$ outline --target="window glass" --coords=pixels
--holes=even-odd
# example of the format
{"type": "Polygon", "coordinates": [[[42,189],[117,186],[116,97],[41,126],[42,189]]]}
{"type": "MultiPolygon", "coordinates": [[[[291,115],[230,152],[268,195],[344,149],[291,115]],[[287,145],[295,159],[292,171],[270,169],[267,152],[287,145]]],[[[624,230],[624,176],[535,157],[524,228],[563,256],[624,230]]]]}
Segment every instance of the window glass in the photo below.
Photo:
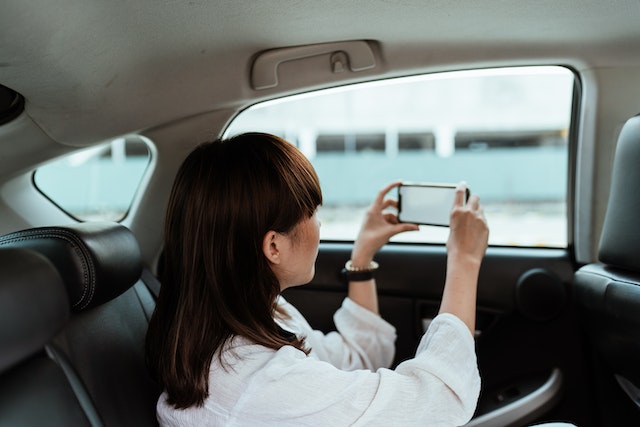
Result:
{"type": "MultiPolygon", "coordinates": [[[[231,135],[246,131],[262,131],[277,134],[298,146],[312,162],[318,173],[323,190],[324,204],[319,211],[322,223],[321,236],[324,240],[354,240],[364,211],[379,189],[394,180],[417,182],[450,183],[466,181],[471,191],[481,197],[490,228],[490,243],[495,245],[567,247],[568,130],[570,126],[574,78],[573,73],[562,67],[518,67],[434,74],[355,85],[289,97],[256,105],[242,112],[231,124],[226,134],[231,135]]],[[[449,233],[446,228],[423,226],[419,232],[402,233],[394,241],[445,242],[449,233]]]]}
{"type": "Polygon", "coordinates": [[[119,138],[106,144],[77,152],[57,159],[37,169],[34,175],[35,185],[42,193],[70,215],[80,220],[99,220],[118,221],[124,218],[130,207],[150,160],[150,148],[141,137],[134,136],[119,138]]]}

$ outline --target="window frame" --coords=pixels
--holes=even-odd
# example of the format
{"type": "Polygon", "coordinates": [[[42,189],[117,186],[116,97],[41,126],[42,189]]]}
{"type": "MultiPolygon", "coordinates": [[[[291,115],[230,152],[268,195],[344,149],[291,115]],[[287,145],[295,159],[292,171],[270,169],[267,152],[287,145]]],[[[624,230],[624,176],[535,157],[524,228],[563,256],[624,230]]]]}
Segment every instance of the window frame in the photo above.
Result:
{"type": "MultiPolygon", "coordinates": [[[[567,142],[567,170],[565,196],[566,243],[562,246],[512,245],[491,242],[490,247],[556,250],[566,250],[573,254],[575,250],[576,222],[576,188],[579,152],[581,148],[579,144],[579,131],[582,126],[581,122],[583,101],[583,77],[573,66],[565,64],[549,63],[514,65],[505,64],[482,68],[475,68],[442,70],[359,81],[284,95],[268,99],[262,99],[257,102],[247,105],[236,113],[227,123],[221,134],[228,137],[231,126],[246,110],[264,104],[274,102],[281,102],[290,98],[312,96],[316,93],[325,91],[338,90],[363,84],[373,84],[409,78],[470,71],[504,70],[514,70],[520,68],[557,67],[567,70],[573,78],[572,96],[570,102],[569,120],[566,138],[567,142]]],[[[442,246],[447,242],[413,241],[392,241],[388,244],[399,245],[413,245],[442,246]]],[[[345,239],[341,240],[321,237],[321,243],[338,243],[353,242],[353,239],[345,239]]],[[[290,141],[299,147],[299,141],[290,141]]]]}
{"type": "MultiPolygon", "coordinates": [[[[106,221],[122,223],[129,218],[133,208],[139,198],[144,192],[151,174],[155,167],[155,163],[157,155],[155,147],[151,141],[143,135],[136,134],[134,135],[127,135],[98,144],[69,152],[55,158],[50,159],[45,163],[40,165],[31,172],[30,177],[31,184],[37,193],[43,197],[52,205],[65,215],[77,222],[106,221]],[[83,218],[72,212],[63,206],[39,186],[36,180],[36,175],[40,169],[52,163],[81,152],[85,150],[97,149],[102,146],[106,146],[118,139],[124,139],[125,146],[124,149],[125,158],[127,157],[126,150],[126,144],[129,140],[134,139],[145,146],[147,150],[147,162],[140,174],[140,178],[125,209],[120,216],[111,218],[101,218],[97,219],[89,218],[83,218]]],[[[107,149],[112,150],[112,146],[107,149]]],[[[98,156],[102,157],[102,154],[98,156]]]]}

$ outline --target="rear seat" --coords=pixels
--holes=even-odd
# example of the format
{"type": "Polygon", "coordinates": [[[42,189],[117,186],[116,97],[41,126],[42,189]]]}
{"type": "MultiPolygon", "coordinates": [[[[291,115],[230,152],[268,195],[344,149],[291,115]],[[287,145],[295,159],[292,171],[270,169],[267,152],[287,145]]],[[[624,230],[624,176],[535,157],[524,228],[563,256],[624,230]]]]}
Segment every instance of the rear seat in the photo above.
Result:
{"type": "Polygon", "coordinates": [[[24,249],[0,247],[0,425],[16,427],[29,426],[102,426],[101,421],[85,389],[61,356],[50,347],[51,339],[69,322],[70,310],[66,289],[56,268],[42,254],[24,249]]]}
{"type": "MultiPolygon", "coordinates": [[[[154,298],[141,280],[142,265],[140,251],[134,235],[125,227],[116,223],[83,223],[71,226],[34,228],[0,237],[0,248],[24,248],[41,253],[53,264],[62,277],[68,294],[72,313],[68,322],[54,338],[52,347],[68,360],[72,370],[76,372],[94,405],[99,417],[105,426],[157,426],[155,407],[159,391],[148,375],[144,360],[144,342],[149,320],[154,308],[154,298]]],[[[71,426],[84,424],[66,424],[71,426]]]]}

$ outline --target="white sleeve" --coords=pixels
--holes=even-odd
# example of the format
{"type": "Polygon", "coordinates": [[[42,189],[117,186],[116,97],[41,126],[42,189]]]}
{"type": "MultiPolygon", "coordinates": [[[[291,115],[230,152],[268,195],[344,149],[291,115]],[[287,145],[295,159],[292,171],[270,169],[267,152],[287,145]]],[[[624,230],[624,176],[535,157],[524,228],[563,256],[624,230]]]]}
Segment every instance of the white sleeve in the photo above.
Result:
{"type": "Polygon", "coordinates": [[[257,373],[245,395],[236,407],[245,417],[246,425],[256,422],[260,425],[300,426],[304,425],[411,426],[457,426],[467,423],[475,411],[480,385],[473,339],[463,322],[453,315],[443,314],[435,318],[420,344],[416,357],[401,364],[395,370],[381,369],[376,372],[368,370],[345,371],[309,357],[291,347],[283,347],[274,358],[257,373]]]}
{"type": "Polygon", "coordinates": [[[398,425],[411,425],[417,412],[421,412],[420,417],[426,420],[439,420],[446,425],[462,425],[470,420],[476,408],[480,389],[480,376],[478,371],[475,350],[475,342],[466,325],[457,316],[446,313],[437,316],[431,324],[427,332],[422,338],[415,357],[400,364],[394,371],[380,370],[380,386],[366,418],[372,421],[384,416],[380,408],[395,407],[398,425]],[[416,407],[415,402],[423,396],[432,402],[423,408],[416,407]],[[405,402],[398,402],[398,393],[406,398],[405,402]],[[403,413],[407,414],[407,419],[403,420],[403,413]],[[403,379],[398,381],[398,373],[403,379]],[[402,384],[401,390],[397,385],[402,384]]]}
{"type": "Polygon", "coordinates": [[[342,370],[368,369],[373,370],[390,366],[394,359],[396,334],[395,328],[378,315],[364,308],[346,297],[341,306],[334,315],[334,321],[337,331],[326,334],[313,329],[295,307],[283,300],[279,302],[292,318],[288,321],[282,327],[296,329],[291,332],[305,335],[307,346],[311,348],[310,356],[319,360],[327,362],[342,370]]]}

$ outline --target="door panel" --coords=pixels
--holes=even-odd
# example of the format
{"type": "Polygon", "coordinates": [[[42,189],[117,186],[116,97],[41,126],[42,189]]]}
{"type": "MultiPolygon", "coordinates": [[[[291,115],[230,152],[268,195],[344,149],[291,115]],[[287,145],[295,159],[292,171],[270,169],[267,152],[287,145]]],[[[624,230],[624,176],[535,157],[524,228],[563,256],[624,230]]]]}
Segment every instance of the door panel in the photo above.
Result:
{"type": "MultiPolygon", "coordinates": [[[[562,249],[489,247],[481,269],[478,289],[477,342],[478,359],[483,385],[478,415],[502,408],[528,396],[545,385],[555,372],[558,381],[553,383],[558,392],[536,412],[511,426],[552,419],[570,421],[582,426],[592,426],[589,401],[590,388],[579,331],[570,298],[574,267],[567,251],[562,249]]],[[[413,355],[426,323],[437,314],[445,278],[446,252],[444,245],[387,244],[375,258],[380,264],[377,279],[381,315],[396,327],[398,336],[394,366],[413,355]]],[[[325,331],[334,330],[332,316],[346,295],[346,285],[338,274],[351,253],[351,243],[322,243],[316,266],[316,276],[309,285],[286,290],[284,296],[301,311],[315,328],[325,331]]]]}

